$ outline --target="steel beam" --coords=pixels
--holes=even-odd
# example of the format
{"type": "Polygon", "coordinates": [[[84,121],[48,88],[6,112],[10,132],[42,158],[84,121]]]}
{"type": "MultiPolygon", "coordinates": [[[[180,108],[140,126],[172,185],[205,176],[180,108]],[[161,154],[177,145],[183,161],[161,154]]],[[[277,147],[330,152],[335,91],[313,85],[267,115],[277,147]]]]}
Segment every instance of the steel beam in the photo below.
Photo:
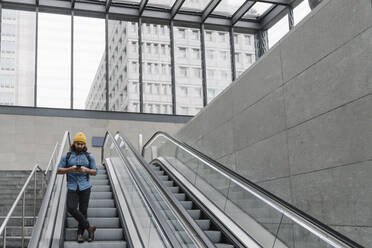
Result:
{"type": "Polygon", "coordinates": [[[202,79],[203,97],[203,106],[206,106],[208,101],[207,100],[207,87],[206,68],[206,60],[205,41],[205,29],[204,24],[201,24],[200,27],[200,33],[201,51],[201,59],[202,75],[202,79]]]}
{"type": "Polygon", "coordinates": [[[141,0],[139,7],[139,16],[141,16],[145,9],[148,2],[148,0],[141,0]]]}
{"type": "Polygon", "coordinates": [[[232,15],[231,20],[231,25],[235,25],[252,7],[257,1],[247,1],[232,15]]]}
{"type": "Polygon", "coordinates": [[[261,21],[261,27],[266,30],[270,28],[272,26],[278,21],[286,14],[287,14],[287,7],[282,5],[278,5],[269,12],[261,21]]]}
{"type": "Polygon", "coordinates": [[[37,107],[37,91],[38,83],[37,85],[38,77],[38,56],[38,32],[39,10],[37,6],[36,9],[36,17],[35,15],[36,20],[35,31],[35,63],[34,70],[35,68],[34,77],[34,107],[37,107]]]}
{"type": "Polygon", "coordinates": [[[109,111],[109,47],[108,42],[109,44],[108,24],[109,20],[108,18],[108,14],[106,14],[105,19],[105,61],[105,71],[106,69],[105,75],[106,85],[105,83],[106,92],[105,97],[106,103],[105,107],[106,111],[109,111]]]}
{"type": "Polygon", "coordinates": [[[222,0],[212,0],[205,9],[202,14],[201,21],[201,23],[204,23],[205,21],[213,11],[218,5],[221,1],[222,0]]]}
{"type": "Polygon", "coordinates": [[[174,25],[173,21],[171,21],[169,26],[170,30],[170,44],[171,62],[171,78],[172,96],[172,114],[175,115],[176,113],[176,81],[175,76],[176,78],[175,71],[175,51],[174,32],[174,25]]]}
{"type": "Polygon", "coordinates": [[[264,55],[268,50],[268,39],[267,30],[260,30],[262,31],[258,31],[255,35],[255,44],[256,60],[264,55]]]}
{"type": "Polygon", "coordinates": [[[293,2],[293,0],[258,0],[258,2],[269,3],[279,5],[285,5],[287,6],[292,4],[293,2]]]}
{"type": "Polygon", "coordinates": [[[170,12],[171,14],[170,19],[171,17],[171,20],[175,17],[181,7],[185,1],[186,0],[176,0],[176,1],[172,7],[170,12]]]}
{"type": "Polygon", "coordinates": [[[112,0],[107,0],[105,6],[105,8],[106,12],[109,12],[112,2],[112,0]]]}
{"type": "Polygon", "coordinates": [[[139,97],[140,113],[142,113],[144,112],[143,103],[143,95],[144,91],[143,82],[143,74],[142,55],[142,20],[143,19],[139,18],[138,23],[138,48],[139,58],[138,62],[139,74],[139,97]]]}
{"type": "Polygon", "coordinates": [[[294,20],[293,7],[289,6],[291,7],[288,7],[288,16],[289,30],[292,30],[293,29],[295,25],[294,24],[294,20]]]}
{"type": "Polygon", "coordinates": [[[72,11],[71,16],[71,62],[70,77],[71,86],[70,84],[71,89],[70,90],[71,94],[70,99],[70,108],[73,109],[73,104],[74,104],[73,100],[74,92],[74,60],[74,39],[74,11],[72,11]]]}
{"type": "Polygon", "coordinates": [[[230,49],[231,63],[232,81],[235,81],[236,77],[236,71],[235,54],[235,47],[234,36],[234,32],[233,27],[230,27],[229,33],[230,37],[230,49]]]}

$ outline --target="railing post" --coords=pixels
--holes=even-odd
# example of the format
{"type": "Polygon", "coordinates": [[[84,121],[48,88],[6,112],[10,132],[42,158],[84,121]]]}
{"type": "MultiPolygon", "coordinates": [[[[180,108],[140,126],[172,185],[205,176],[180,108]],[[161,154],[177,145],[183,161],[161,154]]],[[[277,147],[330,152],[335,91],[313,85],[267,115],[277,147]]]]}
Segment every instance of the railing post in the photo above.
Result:
{"type": "Polygon", "coordinates": [[[34,178],[34,205],[33,212],[34,210],[33,222],[35,226],[36,223],[36,196],[37,180],[37,171],[35,171],[34,178]]]}
{"type": "Polygon", "coordinates": [[[7,236],[6,232],[7,228],[5,227],[3,234],[3,248],[6,248],[6,234],[7,236]]]}
{"type": "Polygon", "coordinates": [[[22,208],[22,238],[21,247],[24,248],[24,234],[25,218],[24,220],[25,214],[25,202],[26,198],[25,200],[26,189],[23,193],[22,208]]]}

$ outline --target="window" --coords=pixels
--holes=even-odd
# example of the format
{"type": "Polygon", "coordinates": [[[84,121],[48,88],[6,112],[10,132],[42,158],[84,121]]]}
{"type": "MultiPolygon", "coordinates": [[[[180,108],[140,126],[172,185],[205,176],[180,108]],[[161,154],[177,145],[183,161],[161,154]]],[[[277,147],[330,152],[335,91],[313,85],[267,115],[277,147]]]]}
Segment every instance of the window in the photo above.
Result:
{"type": "Polygon", "coordinates": [[[179,49],[179,57],[182,58],[186,58],[186,48],[180,47],[179,47],[178,51],[179,49]]]}
{"type": "Polygon", "coordinates": [[[192,49],[192,58],[194,59],[198,59],[199,61],[200,57],[200,50],[198,49],[194,49],[196,48],[192,49]]]}
{"type": "Polygon", "coordinates": [[[165,45],[161,45],[161,53],[162,55],[166,55],[166,52],[165,45]]]}
{"type": "Polygon", "coordinates": [[[211,59],[210,60],[214,59],[214,51],[212,50],[207,50],[207,59],[211,59]]]}
{"type": "Polygon", "coordinates": [[[299,5],[295,7],[293,11],[294,19],[294,24],[296,25],[311,12],[311,10],[308,1],[304,0],[299,5]]]}
{"type": "Polygon", "coordinates": [[[214,77],[214,70],[210,69],[208,69],[207,72],[207,76],[209,79],[213,79],[214,77]]]}
{"type": "Polygon", "coordinates": [[[250,46],[252,45],[252,40],[251,39],[252,37],[248,35],[243,36],[245,37],[245,45],[250,46]]]}
{"type": "Polygon", "coordinates": [[[221,33],[220,31],[219,36],[219,41],[221,42],[225,42],[226,41],[225,37],[225,33],[221,33]]]}
{"type": "Polygon", "coordinates": [[[186,77],[187,77],[187,68],[185,67],[180,67],[179,70],[181,76],[186,77]]]}
{"type": "Polygon", "coordinates": [[[186,87],[180,87],[180,96],[184,97],[188,96],[188,88],[186,87]]]}
{"type": "Polygon", "coordinates": [[[158,44],[154,44],[154,54],[157,55],[159,54],[159,45],[158,44]]]}
{"type": "Polygon", "coordinates": [[[251,64],[253,63],[253,59],[252,56],[253,58],[252,54],[248,54],[246,53],[245,55],[246,59],[246,63],[251,64]]]}
{"type": "Polygon", "coordinates": [[[236,63],[240,63],[241,62],[240,59],[240,53],[235,53],[235,59],[236,63]]]}
{"type": "Polygon", "coordinates": [[[146,43],[146,52],[147,54],[151,54],[151,43],[146,43]]]}
{"type": "Polygon", "coordinates": [[[199,78],[200,80],[201,76],[201,69],[199,68],[195,68],[193,69],[194,73],[194,77],[199,78]]]}
{"type": "Polygon", "coordinates": [[[221,51],[220,53],[220,57],[223,61],[224,60],[228,59],[228,52],[226,51],[221,51]]]}
{"type": "Polygon", "coordinates": [[[131,42],[132,46],[132,51],[133,53],[137,53],[138,52],[137,47],[137,42],[133,41],[131,42]]]}
{"type": "Polygon", "coordinates": [[[239,38],[238,34],[234,34],[234,41],[237,46],[239,43],[239,38]]]}
{"type": "Polygon", "coordinates": [[[179,28],[178,31],[180,40],[181,39],[185,39],[186,37],[186,30],[184,29],[179,28]]]}
{"type": "Polygon", "coordinates": [[[289,30],[288,17],[288,15],[286,15],[273,26],[268,30],[268,38],[269,48],[270,48],[276,44],[289,30]]]}
{"type": "Polygon", "coordinates": [[[208,32],[207,30],[206,35],[206,41],[213,41],[212,36],[212,32],[208,32]]]}
{"type": "Polygon", "coordinates": [[[192,30],[192,34],[191,32],[192,36],[192,40],[199,40],[199,31],[197,30],[192,30]]]}
{"type": "MultiPolygon", "coordinates": [[[[106,79],[104,77],[96,76],[97,68],[100,70],[105,71],[105,65],[104,60],[101,60],[105,50],[105,22],[103,19],[83,17],[76,16],[74,19],[74,64],[73,62],[74,70],[74,88],[73,95],[74,93],[73,109],[84,109],[101,110],[105,109],[105,99],[100,100],[100,99],[93,96],[93,94],[88,95],[98,84],[105,83],[106,79]]],[[[122,64],[122,57],[121,55],[115,64],[122,64]]]]}
{"type": "Polygon", "coordinates": [[[71,84],[70,72],[71,66],[71,17],[66,15],[62,15],[43,13],[39,13],[38,30],[38,47],[37,74],[38,78],[37,97],[37,107],[71,108],[70,100],[71,94],[70,88],[71,84]]]}

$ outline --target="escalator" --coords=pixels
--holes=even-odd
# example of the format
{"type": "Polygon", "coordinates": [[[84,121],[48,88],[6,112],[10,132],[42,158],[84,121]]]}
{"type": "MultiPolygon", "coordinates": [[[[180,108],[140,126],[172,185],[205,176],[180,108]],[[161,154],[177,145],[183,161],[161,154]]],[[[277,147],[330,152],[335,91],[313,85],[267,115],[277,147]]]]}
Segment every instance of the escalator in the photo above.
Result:
{"type": "MultiPolygon", "coordinates": [[[[66,180],[64,176],[56,176],[56,165],[52,169],[49,182],[32,236],[28,248],[88,247],[104,247],[113,248],[120,247],[179,248],[183,247],[192,248],[202,247],[209,248],[248,248],[335,247],[344,247],[361,248],[361,246],[256,185],[191,147],[165,133],[157,132],[144,146],[141,154],[137,151],[126,137],[118,133],[114,136],[107,131],[102,150],[102,166],[98,166],[98,176],[91,177],[92,187],[91,199],[88,211],[88,218],[92,224],[97,226],[94,242],[76,243],[77,223],[66,211],[66,180]]],[[[66,132],[61,145],[57,161],[67,152],[70,146],[70,135],[66,132]]]]}
{"type": "MultiPolygon", "coordinates": [[[[95,235],[95,242],[76,243],[78,222],[74,218],[69,215],[66,217],[65,224],[65,231],[64,248],[76,248],[81,247],[98,248],[102,247],[109,248],[126,248],[127,246],[124,235],[122,221],[119,217],[118,213],[117,204],[115,201],[107,172],[105,166],[97,166],[98,174],[90,179],[91,181],[92,187],[88,210],[89,222],[97,227],[95,235]]],[[[84,234],[84,239],[87,240],[88,236],[86,231],[84,234]]]]}

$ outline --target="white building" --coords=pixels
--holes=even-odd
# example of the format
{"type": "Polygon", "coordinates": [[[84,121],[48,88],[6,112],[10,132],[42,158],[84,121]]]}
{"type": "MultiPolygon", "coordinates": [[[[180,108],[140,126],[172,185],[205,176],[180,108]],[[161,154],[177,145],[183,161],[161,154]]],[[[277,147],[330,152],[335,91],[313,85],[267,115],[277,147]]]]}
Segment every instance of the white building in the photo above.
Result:
{"type": "MultiPolygon", "coordinates": [[[[109,38],[109,111],[118,111],[139,112],[138,37],[137,23],[121,21],[109,21],[109,38]]],[[[142,27],[142,47],[144,103],[144,113],[172,114],[172,92],[171,79],[169,26],[144,23],[142,27]]],[[[176,114],[193,115],[199,112],[203,105],[200,35],[200,29],[180,27],[174,27],[175,45],[176,114]]],[[[205,35],[208,103],[231,83],[231,67],[230,38],[228,32],[220,31],[206,30],[205,35]]],[[[254,40],[253,35],[234,33],[235,55],[237,75],[239,75],[255,61],[254,40]]],[[[86,109],[105,110],[105,54],[102,59],[86,101],[86,109]]],[[[198,0],[193,1],[201,6],[198,0]]]]}
{"type": "Polygon", "coordinates": [[[35,59],[35,28],[36,24],[35,13],[22,11],[9,10],[3,9],[2,12],[1,48],[0,85],[0,104],[5,105],[34,106],[34,81],[35,59]]]}

